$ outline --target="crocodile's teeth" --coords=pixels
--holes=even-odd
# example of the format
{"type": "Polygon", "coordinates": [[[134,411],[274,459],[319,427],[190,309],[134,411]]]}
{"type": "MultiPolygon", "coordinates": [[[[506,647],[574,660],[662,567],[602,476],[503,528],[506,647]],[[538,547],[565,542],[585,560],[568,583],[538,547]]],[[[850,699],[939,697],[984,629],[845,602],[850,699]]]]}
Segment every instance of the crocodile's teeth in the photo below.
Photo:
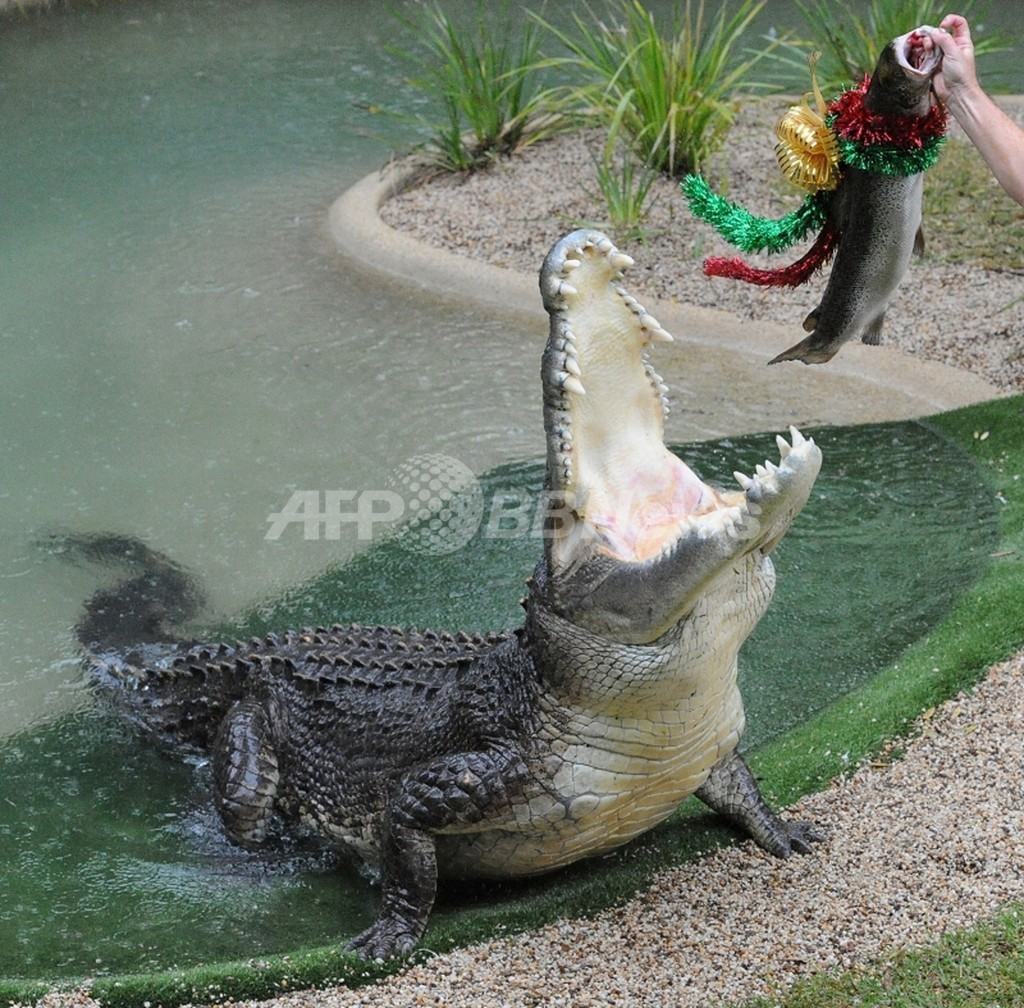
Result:
{"type": "Polygon", "coordinates": [[[731,509],[720,511],[715,511],[703,517],[698,523],[698,537],[703,540],[731,531],[734,525],[734,516],[730,513],[731,509]]]}
{"type": "Polygon", "coordinates": [[[613,250],[608,257],[609,262],[615,269],[625,269],[635,265],[635,260],[628,255],[617,250],[613,250]]]}
{"type": "Polygon", "coordinates": [[[691,516],[687,516],[681,520],[679,525],[680,531],[683,535],[687,535],[699,532],[700,524],[696,519],[691,516]]]}
{"type": "Polygon", "coordinates": [[[560,385],[563,389],[582,395],[586,394],[585,388],[579,378],[574,375],[567,372],[562,372],[560,385]]]}
{"type": "Polygon", "coordinates": [[[557,290],[560,295],[567,297],[573,296],[578,294],[578,291],[576,287],[563,280],[558,282],[558,286],[557,290]]]}
{"type": "Polygon", "coordinates": [[[564,363],[565,370],[575,377],[579,378],[582,376],[582,372],[578,363],[575,357],[567,354],[564,363]]]}
{"type": "Polygon", "coordinates": [[[657,325],[648,330],[647,336],[653,341],[660,342],[675,342],[671,334],[659,325],[657,325]]]}
{"type": "Polygon", "coordinates": [[[754,480],[747,475],[739,471],[733,473],[734,478],[743,491],[747,491],[753,486],[754,480]]]}
{"type": "Polygon", "coordinates": [[[791,425],[789,431],[793,448],[796,448],[806,443],[810,440],[812,443],[813,439],[806,439],[796,427],[791,425]]]}
{"type": "Polygon", "coordinates": [[[581,266],[581,260],[568,258],[564,261],[563,268],[563,272],[567,273],[573,271],[581,266]]]}
{"type": "Polygon", "coordinates": [[[791,445],[780,435],[776,435],[776,443],[778,447],[781,459],[785,459],[791,452],[791,445]]]}
{"type": "Polygon", "coordinates": [[[603,254],[607,255],[616,248],[610,239],[606,237],[602,237],[596,244],[597,250],[603,254]]]}
{"type": "Polygon", "coordinates": [[[755,467],[755,472],[756,476],[763,478],[769,476],[768,472],[766,468],[763,464],[757,464],[755,467]]]}

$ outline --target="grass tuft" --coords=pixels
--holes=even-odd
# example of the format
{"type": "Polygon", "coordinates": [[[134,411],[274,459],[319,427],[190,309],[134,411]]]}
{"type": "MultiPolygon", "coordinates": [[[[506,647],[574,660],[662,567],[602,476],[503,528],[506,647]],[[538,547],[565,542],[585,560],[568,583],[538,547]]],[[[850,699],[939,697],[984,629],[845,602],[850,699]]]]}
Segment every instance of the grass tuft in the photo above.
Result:
{"type": "Polygon", "coordinates": [[[595,171],[598,194],[584,188],[588,196],[605,206],[607,219],[586,222],[580,225],[612,231],[624,242],[645,242],[650,231],[644,226],[655,198],[652,191],[659,173],[641,164],[624,143],[620,142],[617,128],[611,128],[599,159],[595,157],[595,171]]]}
{"type": "Polygon", "coordinates": [[[1021,951],[1021,942],[1024,937],[1024,905],[1016,904],[1009,907],[990,922],[972,929],[947,935],[933,947],[902,952],[872,966],[839,974],[825,974],[800,982],[784,995],[746,1002],[744,1008],[851,1008],[858,1005],[882,1008],[991,1008],[1024,1004],[1024,955],[1021,951]]]}
{"type": "Polygon", "coordinates": [[[585,15],[573,14],[574,31],[562,30],[536,17],[570,54],[548,62],[566,70],[575,78],[571,93],[580,110],[607,128],[616,122],[645,166],[675,176],[694,171],[721,145],[735,114],[733,94],[765,53],[756,52],[738,56],[741,37],[764,6],[764,0],[741,0],[730,14],[730,4],[717,5],[717,14],[706,18],[704,0],[688,0],[674,5],[669,25],[662,32],[653,13],[637,0],[614,0],[605,21],[584,5],[585,15]]]}
{"type": "Polygon", "coordinates": [[[514,8],[507,2],[501,6],[502,21],[491,29],[483,0],[478,0],[475,17],[469,24],[448,14],[438,3],[421,5],[413,15],[393,14],[419,45],[411,49],[392,49],[415,68],[416,75],[409,81],[433,102],[432,116],[440,113],[440,121],[421,115],[412,116],[430,135],[421,151],[430,163],[443,170],[467,172],[483,167],[498,157],[508,155],[566,126],[564,102],[552,89],[543,88],[539,77],[538,26],[528,18],[516,30],[514,8]]]}

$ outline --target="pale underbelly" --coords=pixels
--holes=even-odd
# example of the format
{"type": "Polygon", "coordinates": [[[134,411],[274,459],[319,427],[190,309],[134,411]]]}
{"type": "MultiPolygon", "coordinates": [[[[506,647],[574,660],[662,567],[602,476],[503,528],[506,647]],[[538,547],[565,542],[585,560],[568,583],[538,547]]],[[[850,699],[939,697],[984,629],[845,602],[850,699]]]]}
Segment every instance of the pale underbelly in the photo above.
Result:
{"type": "Polygon", "coordinates": [[[534,794],[515,809],[515,817],[482,832],[438,835],[438,868],[445,875],[502,877],[542,873],[614,849],[662,822],[704,782],[713,767],[736,748],[745,723],[739,692],[734,686],[701,718],[683,723],[672,713],[659,720],[629,721],[588,716],[587,723],[553,741],[534,794]]]}

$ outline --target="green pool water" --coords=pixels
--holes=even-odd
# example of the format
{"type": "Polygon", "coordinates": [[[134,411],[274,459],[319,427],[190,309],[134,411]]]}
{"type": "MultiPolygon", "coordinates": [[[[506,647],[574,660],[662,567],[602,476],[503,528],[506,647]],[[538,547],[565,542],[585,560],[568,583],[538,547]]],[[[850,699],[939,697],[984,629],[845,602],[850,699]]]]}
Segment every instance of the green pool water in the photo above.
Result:
{"type": "MultiPolygon", "coordinates": [[[[0,912],[0,976],[48,978],[176,968],[330,944],[364,927],[375,913],[376,891],[348,865],[338,866],[317,850],[287,849],[266,860],[239,852],[221,840],[209,807],[208,769],[199,762],[182,763],[155,751],[101,711],[94,708],[11,738],[0,749],[0,843],[4,852],[0,875],[6,905],[0,912]]],[[[741,669],[749,723],[746,748],[771,740],[861,683],[935,625],[985,568],[997,534],[995,504],[972,463],[943,437],[918,423],[816,432],[826,462],[809,504],[776,553],[779,582],[775,603],[743,651],[741,669]]],[[[485,524],[465,548],[442,556],[412,553],[399,539],[389,540],[228,622],[229,636],[340,620],[473,629],[514,626],[524,579],[539,554],[540,543],[525,530],[505,538],[487,537],[485,524]]],[[[764,435],[681,448],[680,455],[706,478],[752,467],[775,450],[772,436],[764,435]]],[[[480,478],[485,504],[511,488],[531,496],[540,489],[540,463],[500,466],[480,478]]],[[[500,899],[515,900],[515,888],[504,887],[500,899]]],[[[494,901],[494,895],[481,888],[475,898],[494,901]]]]}

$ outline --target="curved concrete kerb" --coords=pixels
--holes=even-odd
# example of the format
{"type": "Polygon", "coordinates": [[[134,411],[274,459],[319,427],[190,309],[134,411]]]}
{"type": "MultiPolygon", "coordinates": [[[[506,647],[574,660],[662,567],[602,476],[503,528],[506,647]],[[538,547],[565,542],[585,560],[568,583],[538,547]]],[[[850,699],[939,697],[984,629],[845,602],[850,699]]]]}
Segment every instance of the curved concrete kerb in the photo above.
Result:
{"type": "MultiPolygon", "coordinates": [[[[656,364],[672,391],[673,409],[667,433],[670,439],[689,440],[801,425],[844,424],[913,418],[999,397],[1002,391],[969,372],[907,355],[896,348],[850,344],[828,365],[782,364],[769,369],[765,364],[793,335],[778,324],[744,322],[725,312],[645,297],[641,288],[631,288],[627,274],[626,285],[675,338],[673,345],[659,349],[656,364]]],[[[388,227],[377,212],[384,202],[414,183],[421,168],[406,160],[363,178],[338,198],[329,211],[329,227],[342,255],[404,284],[463,302],[471,301],[513,318],[537,333],[539,349],[547,328],[535,277],[456,255],[388,227]]]]}

